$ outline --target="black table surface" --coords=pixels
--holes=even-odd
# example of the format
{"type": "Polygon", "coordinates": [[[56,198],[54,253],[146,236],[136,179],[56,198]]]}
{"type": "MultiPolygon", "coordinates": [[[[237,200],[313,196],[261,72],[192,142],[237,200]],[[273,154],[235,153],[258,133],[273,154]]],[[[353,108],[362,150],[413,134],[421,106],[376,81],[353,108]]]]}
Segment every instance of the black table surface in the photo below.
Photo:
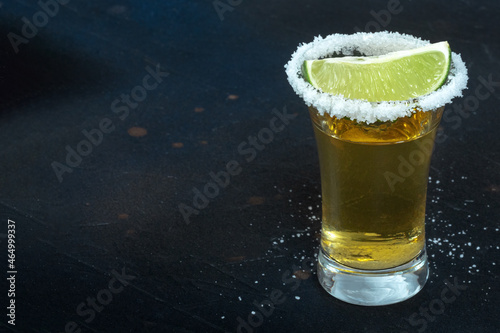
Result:
{"type": "Polygon", "coordinates": [[[495,0],[465,1],[260,1],[238,0],[153,1],[11,0],[0,2],[0,168],[1,332],[499,332],[498,293],[500,186],[500,143],[498,132],[500,93],[500,4],[495,0]],[[425,288],[410,300],[390,306],[364,307],[347,304],[328,295],[318,283],[315,269],[321,226],[320,176],[316,146],[307,107],[288,85],[283,67],[299,44],[320,35],[382,30],[411,34],[433,42],[447,40],[466,62],[469,73],[468,89],[447,108],[432,160],[428,187],[426,234],[431,273],[425,288]],[[286,118],[283,130],[267,138],[270,121],[279,114],[286,118]],[[260,134],[265,140],[251,148],[252,140],[260,134]]]}

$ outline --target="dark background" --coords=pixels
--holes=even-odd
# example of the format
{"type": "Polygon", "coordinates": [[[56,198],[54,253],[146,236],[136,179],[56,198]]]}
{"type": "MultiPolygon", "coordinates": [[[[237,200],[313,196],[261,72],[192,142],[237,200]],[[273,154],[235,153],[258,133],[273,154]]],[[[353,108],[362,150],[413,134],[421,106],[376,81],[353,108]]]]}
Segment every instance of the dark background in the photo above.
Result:
{"type": "Polygon", "coordinates": [[[219,14],[212,1],[61,0],[56,13],[44,21],[37,1],[11,0],[0,1],[0,188],[1,309],[0,332],[201,332],[239,332],[263,332],[498,332],[498,252],[500,185],[500,143],[498,136],[500,85],[499,2],[494,0],[472,1],[382,1],[220,1],[219,14]],[[434,42],[446,40],[465,61],[469,71],[469,89],[447,109],[433,157],[428,191],[427,234],[431,274],[426,287],[412,299],[396,305],[366,308],[347,304],[330,297],[318,284],[314,268],[320,229],[321,204],[317,152],[307,109],[288,84],[283,67],[299,44],[311,41],[315,36],[359,31],[388,30],[411,34],[434,42]],[[226,187],[185,220],[178,207],[182,203],[192,207],[196,189],[201,191],[211,180],[210,172],[219,173],[233,160],[241,166],[226,187]],[[66,163],[67,147],[74,150],[85,137],[82,131],[93,131],[105,119],[114,126],[78,164],[58,180],[52,162],[66,163]],[[237,147],[268,126],[273,116],[284,111],[297,116],[248,163],[237,147]],[[16,326],[7,324],[7,219],[16,222],[16,326]],[[111,104],[142,84],[148,68],[162,72],[162,82],[120,120],[111,104]],[[15,51],[8,36],[22,36],[23,16],[33,23],[34,14],[41,27],[15,51]],[[77,311],[79,305],[97,297],[107,304],[81,316],[77,311]],[[460,285],[450,303],[441,302],[446,283],[460,285]],[[261,315],[255,304],[271,299],[278,300],[273,309],[266,305],[261,315]],[[124,287],[116,281],[116,272],[128,276],[124,287]]]}

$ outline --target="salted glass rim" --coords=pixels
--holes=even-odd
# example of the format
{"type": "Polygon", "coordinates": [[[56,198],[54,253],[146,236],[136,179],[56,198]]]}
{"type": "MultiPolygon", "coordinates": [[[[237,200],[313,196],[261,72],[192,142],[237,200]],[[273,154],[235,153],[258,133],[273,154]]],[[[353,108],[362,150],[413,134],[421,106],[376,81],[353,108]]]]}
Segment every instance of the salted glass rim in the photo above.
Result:
{"type": "Polygon", "coordinates": [[[354,55],[355,51],[367,55],[382,55],[391,52],[416,48],[430,44],[430,41],[405,34],[383,31],[385,32],[367,33],[361,32],[349,35],[343,34],[333,34],[325,37],[317,36],[312,42],[300,44],[285,67],[289,83],[297,94],[303,99],[307,106],[311,106],[317,109],[320,114],[326,114],[340,118],[346,117],[359,122],[372,123],[378,121],[393,121],[401,117],[409,116],[418,110],[427,111],[437,109],[451,102],[453,98],[462,97],[462,92],[467,86],[467,70],[463,61],[459,54],[452,52],[450,70],[445,84],[432,93],[408,101],[372,102],[345,98],[340,95],[333,95],[319,91],[304,79],[302,75],[302,65],[305,60],[311,60],[323,58],[335,54],[341,54],[345,56],[354,55]]]}

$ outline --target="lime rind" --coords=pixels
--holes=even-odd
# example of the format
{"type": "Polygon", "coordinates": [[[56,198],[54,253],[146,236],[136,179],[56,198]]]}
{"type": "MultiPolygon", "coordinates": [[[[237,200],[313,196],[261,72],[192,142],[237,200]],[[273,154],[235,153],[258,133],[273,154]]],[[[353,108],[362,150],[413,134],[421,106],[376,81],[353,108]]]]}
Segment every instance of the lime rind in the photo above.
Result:
{"type": "Polygon", "coordinates": [[[451,63],[447,79],[441,87],[433,92],[410,100],[390,102],[371,102],[346,98],[340,95],[333,95],[319,91],[309,83],[305,81],[302,75],[302,66],[305,60],[322,59],[337,53],[346,56],[358,54],[374,56],[402,50],[409,50],[428,45],[431,43],[409,35],[389,32],[379,32],[377,33],[358,33],[350,35],[335,34],[323,38],[319,36],[315,38],[313,42],[300,45],[293,55],[291,59],[285,66],[288,80],[295,92],[305,101],[306,105],[315,107],[321,114],[326,113],[340,118],[345,117],[362,122],[371,123],[378,121],[393,121],[400,117],[409,116],[417,109],[425,111],[435,109],[450,103],[453,98],[462,96],[462,91],[466,89],[468,77],[465,65],[459,54],[451,52],[451,63]]]}

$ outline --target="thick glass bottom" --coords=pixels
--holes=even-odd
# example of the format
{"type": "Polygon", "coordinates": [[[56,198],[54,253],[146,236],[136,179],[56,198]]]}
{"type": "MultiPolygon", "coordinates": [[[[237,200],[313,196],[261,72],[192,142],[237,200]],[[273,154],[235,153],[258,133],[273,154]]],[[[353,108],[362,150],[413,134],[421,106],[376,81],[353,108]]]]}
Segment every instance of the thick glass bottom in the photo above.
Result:
{"type": "Polygon", "coordinates": [[[329,258],[321,248],[318,257],[318,276],[320,283],[327,292],[338,299],[353,304],[365,306],[374,306],[387,305],[401,302],[412,297],[420,291],[426,283],[429,272],[426,252],[425,248],[419,255],[409,262],[403,265],[389,269],[379,270],[361,270],[345,266],[329,258]]]}

